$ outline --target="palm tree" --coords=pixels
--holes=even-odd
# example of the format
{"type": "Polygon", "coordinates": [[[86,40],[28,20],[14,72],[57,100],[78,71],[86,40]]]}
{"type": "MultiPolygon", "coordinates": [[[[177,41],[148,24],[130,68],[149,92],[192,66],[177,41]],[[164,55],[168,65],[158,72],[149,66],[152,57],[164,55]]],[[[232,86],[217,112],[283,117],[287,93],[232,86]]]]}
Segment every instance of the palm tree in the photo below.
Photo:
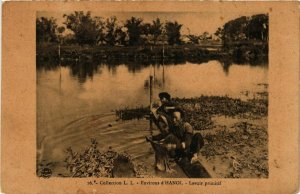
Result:
{"type": "Polygon", "coordinates": [[[139,44],[141,35],[143,30],[142,28],[142,24],[143,20],[140,18],[131,17],[130,19],[126,20],[125,25],[124,25],[128,30],[129,41],[129,45],[135,45],[139,44]]]}
{"type": "Polygon", "coordinates": [[[157,40],[158,38],[162,33],[162,28],[163,24],[161,22],[159,18],[155,19],[157,20],[153,20],[153,22],[151,26],[151,31],[150,31],[153,36],[154,45],[156,45],[157,40]]]}
{"type": "Polygon", "coordinates": [[[179,44],[181,43],[180,38],[181,35],[180,32],[182,25],[183,24],[179,24],[176,20],[175,22],[166,22],[165,26],[166,30],[166,34],[168,38],[168,42],[170,45],[179,44]]]}

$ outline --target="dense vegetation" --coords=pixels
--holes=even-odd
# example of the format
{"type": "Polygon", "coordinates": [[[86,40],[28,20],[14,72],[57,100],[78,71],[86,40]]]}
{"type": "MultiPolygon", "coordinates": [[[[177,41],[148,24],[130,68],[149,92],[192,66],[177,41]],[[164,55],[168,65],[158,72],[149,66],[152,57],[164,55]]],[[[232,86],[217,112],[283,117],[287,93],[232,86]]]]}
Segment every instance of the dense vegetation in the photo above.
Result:
{"type": "MultiPolygon", "coordinates": [[[[48,42],[60,42],[64,44],[95,45],[105,45],[114,46],[119,45],[126,46],[167,44],[170,45],[178,45],[186,43],[191,44],[198,44],[202,41],[207,40],[211,40],[213,35],[206,32],[200,35],[196,35],[192,34],[182,35],[181,32],[183,25],[175,21],[168,21],[162,22],[160,18],[156,18],[151,22],[146,22],[141,18],[131,17],[124,21],[119,21],[114,15],[108,18],[96,17],[92,17],[90,12],[85,13],[81,11],[74,11],[76,12],[64,16],[64,26],[58,26],[56,20],[57,19],[41,17],[36,19],[37,43],[48,42]],[[67,29],[71,32],[67,35],[63,32],[67,29]]],[[[261,42],[268,42],[268,15],[264,14],[260,14],[249,17],[244,16],[230,21],[226,23],[221,27],[217,29],[214,35],[226,45],[238,42],[251,40],[261,42]]]]}
{"type": "Polygon", "coordinates": [[[187,62],[199,64],[211,60],[218,60],[223,64],[225,70],[233,63],[239,64],[250,63],[251,65],[266,64],[268,60],[268,15],[264,14],[260,14],[249,17],[243,16],[227,22],[213,34],[206,32],[200,35],[190,34],[181,34],[183,27],[188,29],[188,27],[176,21],[162,21],[159,17],[150,22],[146,22],[141,18],[132,17],[120,22],[117,17],[113,16],[107,18],[97,17],[93,17],[90,12],[75,12],[64,16],[64,25],[58,26],[55,19],[42,17],[36,19],[37,63],[37,67],[55,68],[60,65],[69,64],[80,64],[72,67],[75,75],[79,67],[84,69],[80,71],[92,76],[97,65],[102,64],[107,64],[110,66],[115,66],[119,64],[126,64],[133,71],[149,65],[162,64],[178,64],[187,62]]]}

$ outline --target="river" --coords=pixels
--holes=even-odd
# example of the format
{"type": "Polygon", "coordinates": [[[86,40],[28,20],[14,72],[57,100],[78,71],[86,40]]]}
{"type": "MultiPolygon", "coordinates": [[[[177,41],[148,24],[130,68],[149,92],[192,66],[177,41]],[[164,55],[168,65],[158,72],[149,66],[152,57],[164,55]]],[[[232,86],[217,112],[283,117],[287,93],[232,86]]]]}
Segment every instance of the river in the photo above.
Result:
{"type": "Polygon", "coordinates": [[[235,64],[226,67],[218,61],[210,61],[202,64],[193,64],[189,63],[172,65],[160,65],[137,68],[123,64],[111,67],[105,64],[95,65],[91,68],[83,65],[79,67],[69,66],[64,66],[51,69],[39,68],[37,72],[37,145],[39,162],[50,162],[54,164],[54,176],[65,172],[63,164],[66,149],[71,146],[74,150],[81,151],[90,144],[90,138],[95,138],[99,143],[100,151],[111,147],[117,151],[125,151],[132,155],[135,160],[146,163],[151,163],[154,159],[152,150],[149,144],[145,142],[144,136],[149,135],[149,121],[145,120],[125,121],[117,121],[113,110],[129,107],[149,106],[149,76],[154,75],[154,97],[157,101],[157,94],[162,91],[166,91],[175,97],[195,97],[203,95],[227,96],[244,100],[251,98],[258,92],[264,91],[264,87],[268,82],[268,67],[264,65],[253,66],[248,64],[241,65],[235,64]]]}

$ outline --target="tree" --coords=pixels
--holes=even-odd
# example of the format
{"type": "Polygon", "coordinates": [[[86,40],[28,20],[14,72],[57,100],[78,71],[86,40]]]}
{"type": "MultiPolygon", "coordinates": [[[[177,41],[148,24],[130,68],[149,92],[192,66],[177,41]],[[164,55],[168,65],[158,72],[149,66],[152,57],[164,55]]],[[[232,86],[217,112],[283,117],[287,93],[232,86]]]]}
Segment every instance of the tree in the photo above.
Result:
{"type": "Polygon", "coordinates": [[[74,32],[75,37],[77,41],[77,43],[82,44],[86,44],[95,45],[97,42],[97,40],[99,32],[99,27],[95,21],[91,16],[91,15],[90,11],[85,14],[81,11],[79,12],[75,11],[75,12],[69,15],[65,15],[63,16],[67,19],[64,23],[68,29],[69,29],[74,32]]]}
{"type": "Polygon", "coordinates": [[[106,28],[107,32],[105,36],[105,40],[108,45],[113,46],[117,43],[117,32],[119,32],[119,28],[117,24],[117,18],[115,16],[111,16],[113,17],[107,18],[106,23],[106,28]]]}
{"type": "Polygon", "coordinates": [[[105,38],[106,34],[105,33],[106,28],[104,19],[101,17],[95,16],[97,17],[94,17],[95,24],[97,27],[97,32],[98,32],[96,40],[96,44],[101,44],[99,45],[106,43],[105,38]]]}
{"type": "Polygon", "coordinates": [[[127,29],[124,27],[118,27],[116,30],[117,39],[117,43],[120,45],[127,45],[127,40],[128,38],[127,33],[127,29]]]}
{"type": "Polygon", "coordinates": [[[142,30],[142,34],[146,36],[150,35],[151,33],[151,24],[149,23],[142,23],[141,26],[142,30]]]}
{"type": "Polygon", "coordinates": [[[188,33],[188,35],[186,36],[189,40],[189,43],[195,44],[199,44],[200,36],[194,35],[190,33],[190,29],[188,28],[187,27],[188,33]]]}
{"type": "Polygon", "coordinates": [[[200,39],[205,41],[210,38],[210,37],[209,33],[205,31],[201,36],[200,34],[200,39]]]}
{"type": "Polygon", "coordinates": [[[220,37],[223,41],[223,43],[239,41],[248,40],[253,40],[268,41],[268,15],[264,14],[257,14],[259,15],[254,15],[250,17],[243,16],[239,18],[230,21],[226,23],[223,27],[224,28],[218,28],[218,29],[215,34],[216,36],[220,37]]]}
{"type": "Polygon", "coordinates": [[[223,28],[221,28],[219,27],[215,33],[214,32],[215,36],[216,36],[221,40],[223,40],[224,32],[223,28]]]}
{"type": "Polygon", "coordinates": [[[179,24],[176,20],[175,22],[166,22],[165,26],[167,38],[168,40],[168,44],[172,45],[176,44],[180,44],[181,43],[180,39],[181,35],[180,32],[182,25],[183,24],[179,24]]]}
{"type": "Polygon", "coordinates": [[[63,39],[63,35],[62,35],[65,30],[65,27],[61,26],[57,28],[57,33],[58,35],[57,36],[60,43],[61,43],[63,39]]]}
{"type": "Polygon", "coordinates": [[[247,34],[249,38],[250,39],[254,39],[264,41],[268,41],[268,32],[269,24],[268,26],[269,21],[268,19],[268,15],[264,14],[260,14],[252,16],[247,27],[247,34]]]}
{"type": "Polygon", "coordinates": [[[131,17],[130,19],[126,20],[125,24],[124,26],[128,29],[127,31],[129,38],[129,45],[138,45],[140,43],[141,37],[142,32],[143,34],[143,29],[142,24],[143,20],[140,18],[131,17]]]}
{"type": "Polygon", "coordinates": [[[153,36],[153,40],[155,45],[156,45],[156,41],[157,43],[158,37],[162,34],[163,28],[162,30],[163,25],[158,17],[157,19],[152,21],[152,25],[150,27],[150,32],[153,36]]]}
{"type": "Polygon", "coordinates": [[[187,35],[188,40],[189,38],[190,43],[195,44],[199,44],[200,37],[192,34],[188,34],[190,35],[187,35]]]}
{"type": "Polygon", "coordinates": [[[250,18],[245,16],[242,16],[242,17],[232,20],[226,23],[223,28],[224,30],[224,32],[223,41],[227,42],[228,41],[237,41],[246,40],[247,38],[247,28],[249,21],[250,18]]]}
{"type": "Polygon", "coordinates": [[[56,42],[57,40],[57,33],[56,35],[57,27],[56,20],[53,18],[48,18],[42,17],[36,19],[36,41],[39,42],[56,42]]]}
{"type": "Polygon", "coordinates": [[[61,34],[65,31],[65,27],[61,26],[57,28],[58,33],[61,34]]]}

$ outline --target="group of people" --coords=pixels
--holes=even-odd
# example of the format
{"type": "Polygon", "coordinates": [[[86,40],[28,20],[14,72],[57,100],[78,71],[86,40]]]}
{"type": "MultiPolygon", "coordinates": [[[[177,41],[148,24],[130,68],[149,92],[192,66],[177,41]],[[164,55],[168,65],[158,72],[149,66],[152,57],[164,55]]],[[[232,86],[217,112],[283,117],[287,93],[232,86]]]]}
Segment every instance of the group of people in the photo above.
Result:
{"type": "Polygon", "coordinates": [[[148,141],[151,137],[151,141],[159,142],[167,151],[166,153],[169,157],[174,158],[179,160],[182,158],[188,158],[192,164],[198,159],[198,153],[203,146],[204,142],[203,138],[200,133],[195,133],[191,124],[185,121],[185,113],[176,103],[172,102],[170,93],[164,92],[158,94],[161,102],[161,105],[156,109],[151,110],[150,118],[156,125],[160,132],[158,135],[147,137],[148,141]]]}

